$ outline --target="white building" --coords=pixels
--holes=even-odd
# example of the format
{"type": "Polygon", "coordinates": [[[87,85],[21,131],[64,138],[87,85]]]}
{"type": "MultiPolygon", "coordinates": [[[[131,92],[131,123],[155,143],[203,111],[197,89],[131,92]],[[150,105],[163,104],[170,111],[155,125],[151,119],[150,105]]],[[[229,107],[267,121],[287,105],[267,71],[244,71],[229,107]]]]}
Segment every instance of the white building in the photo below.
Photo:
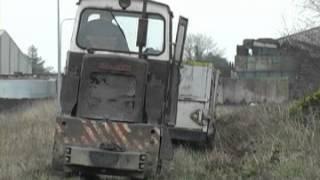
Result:
{"type": "Polygon", "coordinates": [[[5,30],[0,30],[0,75],[11,75],[16,73],[31,74],[32,72],[32,64],[28,56],[23,53],[16,44],[10,36],[5,30]]]}

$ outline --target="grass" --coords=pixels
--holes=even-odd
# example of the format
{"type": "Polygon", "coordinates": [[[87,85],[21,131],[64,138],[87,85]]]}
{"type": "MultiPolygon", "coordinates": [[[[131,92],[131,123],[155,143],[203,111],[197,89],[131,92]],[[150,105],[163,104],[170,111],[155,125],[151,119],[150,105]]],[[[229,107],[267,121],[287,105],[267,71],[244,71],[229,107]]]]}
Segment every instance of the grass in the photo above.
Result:
{"type": "Polygon", "coordinates": [[[53,142],[54,128],[56,109],[54,103],[50,101],[31,103],[14,111],[0,114],[0,180],[37,180],[57,179],[59,178],[50,177],[49,168],[52,146],[53,142]]]}
{"type": "MultiPolygon", "coordinates": [[[[276,179],[306,179],[320,179],[320,125],[315,116],[309,116],[307,124],[306,119],[299,116],[291,117],[288,106],[273,105],[244,108],[235,113],[222,116],[217,122],[218,131],[214,148],[210,150],[198,149],[182,146],[176,148],[175,158],[171,165],[167,166],[159,179],[172,180],[210,180],[214,179],[223,180],[259,179],[263,180],[276,179]]],[[[0,114],[0,180],[57,180],[60,178],[52,176],[50,169],[51,153],[53,138],[56,109],[53,102],[48,101],[44,102],[33,103],[29,106],[16,111],[0,114]]]]}
{"type": "Polygon", "coordinates": [[[318,161],[320,157],[320,125],[316,118],[310,116],[308,126],[305,126],[305,118],[291,117],[287,106],[281,106],[273,105],[248,108],[244,108],[236,113],[219,118],[217,125],[218,133],[216,139],[216,146],[214,149],[201,151],[186,147],[181,147],[176,150],[176,156],[173,164],[166,174],[165,179],[186,180],[237,179],[254,179],[252,180],[261,179],[262,180],[277,179],[281,180],[286,179],[303,179],[307,180],[312,179],[320,179],[320,162],[318,161]]]}

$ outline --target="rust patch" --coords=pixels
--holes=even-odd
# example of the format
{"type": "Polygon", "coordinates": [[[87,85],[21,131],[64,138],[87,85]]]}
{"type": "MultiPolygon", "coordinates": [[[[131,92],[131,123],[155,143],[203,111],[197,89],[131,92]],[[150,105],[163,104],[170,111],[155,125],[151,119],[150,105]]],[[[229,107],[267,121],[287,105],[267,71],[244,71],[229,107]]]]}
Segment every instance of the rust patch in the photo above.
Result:
{"type": "Polygon", "coordinates": [[[68,122],[68,127],[63,129],[62,135],[65,137],[63,141],[67,144],[73,143],[75,145],[83,145],[87,146],[100,147],[101,145],[105,145],[108,147],[116,146],[122,149],[125,149],[129,151],[145,151],[156,152],[160,143],[160,128],[146,125],[132,124],[125,123],[119,122],[86,120],[73,118],[69,120],[65,120],[68,122]]]}
{"type": "Polygon", "coordinates": [[[113,71],[128,72],[130,72],[132,69],[130,65],[124,64],[117,64],[115,65],[102,63],[98,65],[98,68],[104,70],[111,71],[109,70],[113,71]]]}

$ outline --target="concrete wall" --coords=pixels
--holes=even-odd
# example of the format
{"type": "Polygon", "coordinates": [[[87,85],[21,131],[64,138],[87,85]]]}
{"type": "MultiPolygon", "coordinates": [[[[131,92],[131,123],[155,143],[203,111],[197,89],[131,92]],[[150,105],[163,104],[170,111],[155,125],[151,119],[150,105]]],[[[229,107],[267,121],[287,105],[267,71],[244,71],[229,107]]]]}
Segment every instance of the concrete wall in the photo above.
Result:
{"type": "Polygon", "coordinates": [[[290,56],[236,56],[235,65],[236,72],[237,71],[282,71],[286,72],[287,71],[295,71],[297,67],[296,59],[290,56]]]}
{"type": "Polygon", "coordinates": [[[238,79],[223,78],[221,81],[221,85],[219,89],[219,93],[218,102],[221,104],[240,104],[244,103],[248,104],[253,102],[254,103],[281,103],[289,101],[289,80],[285,79],[238,79]]]}
{"type": "Polygon", "coordinates": [[[293,76],[296,71],[298,67],[298,61],[297,59],[290,56],[282,56],[278,55],[280,56],[236,56],[235,61],[235,71],[236,71],[239,78],[265,78],[270,77],[274,78],[285,77],[289,77],[293,76]]]}
{"type": "Polygon", "coordinates": [[[27,56],[23,53],[21,51],[9,35],[9,34],[4,31],[0,31],[0,74],[3,74],[8,75],[16,73],[31,74],[32,72],[32,65],[27,56]]]}
{"type": "Polygon", "coordinates": [[[57,93],[56,79],[46,80],[31,80],[25,79],[23,80],[0,80],[0,99],[37,99],[48,98],[52,98],[56,97],[57,93]]]}

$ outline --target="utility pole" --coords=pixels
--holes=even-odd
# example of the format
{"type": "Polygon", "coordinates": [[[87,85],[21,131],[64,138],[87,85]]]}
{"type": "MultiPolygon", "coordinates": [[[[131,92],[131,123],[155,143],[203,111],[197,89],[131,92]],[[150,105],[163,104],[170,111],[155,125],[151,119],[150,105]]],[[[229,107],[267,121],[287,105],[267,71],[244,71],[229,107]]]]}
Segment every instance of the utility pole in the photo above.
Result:
{"type": "Polygon", "coordinates": [[[0,29],[2,29],[2,25],[3,21],[2,23],[2,18],[3,14],[2,13],[2,6],[3,8],[2,4],[2,0],[0,0],[0,29]]]}
{"type": "Polygon", "coordinates": [[[58,101],[57,100],[59,109],[60,111],[60,98],[61,94],[60,93],[62,81],[61,72],[61,36],[60,19],[60,0],[57,0],[57,26],[58,44],[57,50],[58,54],[58,74],[57,81],[58,101]]]}

